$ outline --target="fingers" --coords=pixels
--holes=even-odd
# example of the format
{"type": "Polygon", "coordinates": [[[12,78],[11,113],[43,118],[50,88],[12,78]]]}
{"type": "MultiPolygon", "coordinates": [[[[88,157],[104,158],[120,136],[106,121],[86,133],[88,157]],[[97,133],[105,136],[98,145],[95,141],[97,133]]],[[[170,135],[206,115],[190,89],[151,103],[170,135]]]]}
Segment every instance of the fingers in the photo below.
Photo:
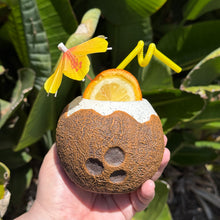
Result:
{"type": "Polygon", "coordinates": [[[43,178],[46,174],[47,176],[48,170],[49,170],[54,167],[55,163],[54,165],[54,158],[53,160],[54,156],[54,149],[56,145],[55,142],[45,156],[42,164],[41,167],[39,174],[39,179],[43,178]]]}
{"type": "Polygon", "coordinates": [[[164,134],[164,146],[168,145],[167,144],[168,139],[167,138],[164,134]]]}
{"type": "Polygon", "coordinates": [[[156,181],[161,175],[163,171],[167,165],[170,159],[170,151],[166,148],[165,147],[164,153],[161,164],[158,170],[154,175],[152,178],[153,181],[156,181]]]}
{"type": "Polygon", "coordinates": [[[150,180],[148,180],[136,191],[131,193],[130,198],[131,196],[131,202],[133,207],[135,211],[135,212],[139,212],[145,209],[153,199],[155,194],[155,185],[154,181],[150,180]]]}
{"type": "MultiPolygon", "coordinates": [[[[130,196],[132,205],[135,212],[138,212],[144,210],[149,204],[153,199],[155,194],[155,185],[154,181],[156,181],[161,175],[163,171],[167,165],[170,159],[170,151],[166,148],[165,148],[163,157],[161,163],[161,164],[158,170],[152,178],[152,180],[148,180],[136,191],[131,193],[130,196]]],[[[164,136],[164,141],[166,147],[167,142],[167,138],[168,137],[164,136]]]]}

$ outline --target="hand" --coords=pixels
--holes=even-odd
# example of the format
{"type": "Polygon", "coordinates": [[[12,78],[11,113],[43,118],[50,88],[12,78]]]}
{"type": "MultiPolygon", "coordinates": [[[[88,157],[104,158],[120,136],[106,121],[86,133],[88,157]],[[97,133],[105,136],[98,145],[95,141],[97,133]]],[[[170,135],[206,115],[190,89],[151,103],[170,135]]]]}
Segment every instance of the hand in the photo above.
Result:
{"type": "MultiPolygon", "coordinates": [[[[89,220],[95,219],[96,220],[102,219],[109,220],[115,219],[120,220],[131,219],[135,213],[143,210],[146,208],[153,198],[155,193],[155,186],[154,181],[160,177],[170,158],[170,152],[166,147],[160,167],[151,180],[147,180],[138,190],[127,194],[98,194],[86,191],[85,191],[70,181],[61,167],[59,159],[56,151],[56,147],[55,143],[45,157],[39,173],[39,181],[36,199],[30,211],[16,219],[19,220],[31,219],[38,220],[46,219],[57,220],[67,220],[71,219],[82,220],[84,219],[89,220]]],[[[165,143],[167,143],[167,139],[165,136],[165,143]]]]}

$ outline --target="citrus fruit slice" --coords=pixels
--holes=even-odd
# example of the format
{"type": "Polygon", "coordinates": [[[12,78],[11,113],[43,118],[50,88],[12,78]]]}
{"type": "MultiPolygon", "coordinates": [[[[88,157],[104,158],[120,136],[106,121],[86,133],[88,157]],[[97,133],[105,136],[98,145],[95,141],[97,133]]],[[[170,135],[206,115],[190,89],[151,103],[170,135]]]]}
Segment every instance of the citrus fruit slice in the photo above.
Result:
{"type": "Polygon", "coordinates": [[[142,100],[142,95],[141,90],[139,84],[137,80],[132,74],[125,70],[121,69],[109,69],[102,72],[95,77],[90,83],[85,90],[82,98],[95,100],[110,101],[135,101],[142,100]]]}

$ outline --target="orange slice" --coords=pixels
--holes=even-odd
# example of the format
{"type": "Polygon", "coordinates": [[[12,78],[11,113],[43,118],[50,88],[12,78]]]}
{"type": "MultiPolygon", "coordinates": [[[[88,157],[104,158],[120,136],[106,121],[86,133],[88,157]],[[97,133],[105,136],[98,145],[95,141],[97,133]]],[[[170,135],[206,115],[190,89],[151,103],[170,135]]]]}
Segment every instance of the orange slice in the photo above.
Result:
{"type": "Polygon", "coordinates": [[[102,72],[96,76],[94,80],[92,80],[85,90],[82,98],[95,100],[110,101],[135,101],[142,100],[142,95],[141,90],[139,84],[137,80],[132,74],[125,70],[121,69],[109,69],[102,72]]]}

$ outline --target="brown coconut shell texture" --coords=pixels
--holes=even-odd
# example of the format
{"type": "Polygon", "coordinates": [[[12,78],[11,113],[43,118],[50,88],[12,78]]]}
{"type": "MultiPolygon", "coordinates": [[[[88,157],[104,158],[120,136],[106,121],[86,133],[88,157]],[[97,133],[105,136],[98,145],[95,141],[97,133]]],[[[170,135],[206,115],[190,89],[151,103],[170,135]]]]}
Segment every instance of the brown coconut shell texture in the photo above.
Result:
{"type": "Polygon", "coordinates": [[[56,136],[58,156],[65,171],[70,179],[84,189],[89,191],[101,193],[127,193],[135,190],[144,182],[152,177],[159,168],[163,156],[164,148],[164,141],[163,132],[160,120],[158,116],[152,115],[149,121],[141,124],[128,114],[121,111],[117,111],[107,116],[103,116],[93,110],[80,110],[67,117],[68,105],[60,118],[58,123],[56,136]]]}

